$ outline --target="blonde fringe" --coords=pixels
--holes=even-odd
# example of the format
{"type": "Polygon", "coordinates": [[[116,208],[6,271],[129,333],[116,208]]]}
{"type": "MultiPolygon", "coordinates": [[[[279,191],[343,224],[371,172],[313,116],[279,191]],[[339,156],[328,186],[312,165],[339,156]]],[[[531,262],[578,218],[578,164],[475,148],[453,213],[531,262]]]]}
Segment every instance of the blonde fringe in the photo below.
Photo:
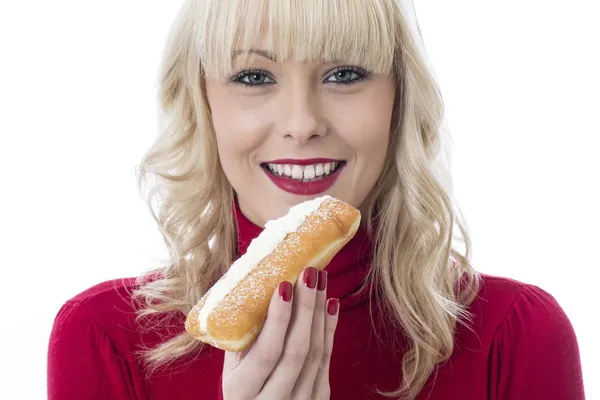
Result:
{"type": "MultiPolygon", "coordinates": [[[[346,9],[349,23],[328,23],[330,27],[362,24],[351,7],[367,9],[368,23],[360,26],[375,48],[384,49],[391,46],[393,57],[365,57],[364,37],[359,41],[360,29],[346,28],[345,36],[328,35],[339,38],[352,37],[337,48],[326,49],[326,55],[335,58],[336,54],[350,54],[374,70],[388,67],[397,74],[398,87],[387,163],[379,181],[368,199],[370,214],[365,216],[370,230],[373,216],[387,222],[376,226],[373,265],[367,283],[374,282],[378,294],[387,300],[377,305],[384,308],[392,324],[405,333],[411,344],[402,361],[402,379],[396,392],[379,392],[391,398],[414,399],[435,372],[435,366],[451,357],[456,323],[469,325],[467,308],[478,292],[479,278],[469,261],[470,242],[465,228],[440,175],[444,170],[438,159],[441,149],[443,105],[440,93],[408,29],[398,4],[384,0],[315,0],[313,6],[329,4],[319,11],[322,15],[346,9]],[[457,236],[464,241],[464,253],[452,247],[457,236]]],[[[139,288],[131,294],[139,309],[138,320],[144,329],[167,326],[177,313],[185,314],[226,270],[236,255],[236,226],[232,211],[233,191],[220,166],[203,80],[207,73],[225,74],[231,66],[222,62],[230,56],[221,50],[232,48],[234,39],[252,46],[261,32],[239,32],[234,30],[234,20],[220,20],[229,14],[218,8],[227,5],[243,13],[237,1],[203,2],[207,8],[200,8],[200,2],[191,0],[182,9],[173,27],[162,67],[160,99],[166,122],[163,133],[145,156],[139,168],[139,186],[146,194],[150,211],[161,231],[170,256],[168,265],[139,278],[139,288]],[[222,23],[224,37],[207,37],[203,32],[213,32],[211,23],[222,23]]],[[[150,375],[202,350],[203,345],[185,332],[141,353],[150,375]]],[[[282,59],[317,55],[314,47],[323,42],[317,32],[327,27],[313,27],[304,47],[291,52],[291,46],[273,43],[282,59]]],[[[278,3],[261,0],[256,17],[286,12],[278,3]]],[[[304,27],[293,25],[289,35],[291,41],[304,27]]],[[[309,21],[309,15],[289,21],[309,21]]],[[[298,15],[307,10],[293,10],[298,15]]]]}

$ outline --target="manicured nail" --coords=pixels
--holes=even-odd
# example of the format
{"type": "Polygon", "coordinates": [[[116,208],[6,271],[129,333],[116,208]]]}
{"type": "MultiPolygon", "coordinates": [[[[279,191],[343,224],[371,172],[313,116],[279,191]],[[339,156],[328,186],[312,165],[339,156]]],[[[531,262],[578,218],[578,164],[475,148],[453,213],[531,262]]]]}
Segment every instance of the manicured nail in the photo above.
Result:
{"type": "Polygon", "coordinates": [[[319,270],[318,277],[318,285],[317,289],[320,291],[326,290],[325,289],[327,285],[327,272],[324,270],[319,270]]]}
{"type": "Polygon", "coordinates": [[[281,298],[284,302],[288,302],[291,300],[293,291],[293,287],[291,283],[287,281],[284,281],[280,283],[279,288],[279,294],[281,298]]]}
{"type": "Polygon", "coordinates": [[[317,286],[318,274],[318,270],[313,267],[309,267],[305,270],[304,275],[304,281],[307,287],[311,288],[309,289],[313,289],[317,286]]]}
{"type": "Polygon", "coordinates": [[[337,314],[339,307],[339,299],[333,298],[332,298],[327,301],[327,311],[330,315],[334,316],[337,314]]]}

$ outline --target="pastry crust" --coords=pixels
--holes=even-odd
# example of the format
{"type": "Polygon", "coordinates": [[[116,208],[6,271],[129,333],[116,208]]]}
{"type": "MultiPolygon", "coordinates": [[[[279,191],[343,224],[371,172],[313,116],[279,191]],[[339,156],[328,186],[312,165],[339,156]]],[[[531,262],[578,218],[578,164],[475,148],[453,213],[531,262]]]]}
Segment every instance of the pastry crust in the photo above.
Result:
{"type": "MultiPolygon", "coordinates": [[[[199,318],[203,306],[212,289],[210,289],[188,314],[185,324],[186,331],[198,340],[227,351],[242,351],[252,344],[262,328],[265,320],[272,295],[282,281],[288,281],[295,284],[301,272],[308,266],[313,266],[320,270],[324,269],[332,259],[355,234],[360,224],[360,212],[349,204],[328,196],[316,210],[309,214],[296,231],[288,234],[273,251],[261,260],[212,310],[208,315],[206,332],[201,329],[199,318]]],[[[226,273],[221,279],[227,279],[226,273]]]]}

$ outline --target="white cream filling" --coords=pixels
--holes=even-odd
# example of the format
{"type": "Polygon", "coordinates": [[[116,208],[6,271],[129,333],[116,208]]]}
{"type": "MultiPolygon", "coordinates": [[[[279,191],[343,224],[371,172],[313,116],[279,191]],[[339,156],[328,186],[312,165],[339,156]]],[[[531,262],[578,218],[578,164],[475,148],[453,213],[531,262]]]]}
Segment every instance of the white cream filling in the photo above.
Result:
{"type": "Polygon", "coordinates": [[[283,241],[288,234],[295,232],[310,214],[318,209],[323,201],[331,197],[326,195],[321,197],[298,204],[292,207],[286,215],[277,219],[269,221],[265,224],[265,228],[262,233],[251,242],[245,254],[236,260],[231,266],[227,272],[212,288],[198,316],[201,330],[206,332],[208,317],[214,308],[222,301],[224,297],[240,283],[258,264],[264,258],[273,252],[278,245],[283,241]]]}

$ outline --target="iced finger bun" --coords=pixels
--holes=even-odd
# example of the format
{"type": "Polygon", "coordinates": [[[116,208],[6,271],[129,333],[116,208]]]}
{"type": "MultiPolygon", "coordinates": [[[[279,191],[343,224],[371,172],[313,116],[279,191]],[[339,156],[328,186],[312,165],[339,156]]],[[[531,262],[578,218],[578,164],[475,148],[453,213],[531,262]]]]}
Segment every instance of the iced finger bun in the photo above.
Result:
{"type": "Polygon", "coordinates": [[[295,284],[301,272],[310,265],[322,270],[355,234],[359,226],[361,218],[358,210],[347,203],[329,196],[323,196],[293,206],[285,216],[268,222],[261,234],[252,241],[245,253],[233,263],[227,273],[222,276],[199,301],[188,314],[185,324],[186,331],[198,340],[227,351],[242,351],[252,344],[262,328],[273,293],[282,281],[288,281],[295,284]]]}

